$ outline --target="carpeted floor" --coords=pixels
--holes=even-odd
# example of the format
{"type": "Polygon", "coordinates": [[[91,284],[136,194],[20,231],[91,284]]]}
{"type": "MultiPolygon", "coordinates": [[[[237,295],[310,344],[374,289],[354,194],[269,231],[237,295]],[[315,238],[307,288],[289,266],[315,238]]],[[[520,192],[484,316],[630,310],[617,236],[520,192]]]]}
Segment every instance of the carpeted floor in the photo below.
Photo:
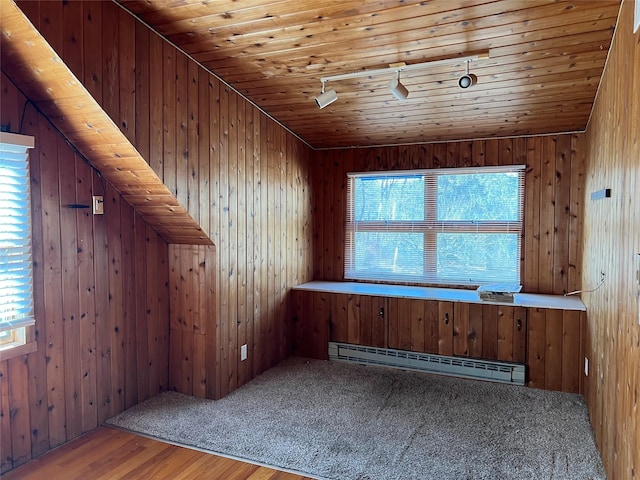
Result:
{"type": "Polygon", "coordinates": [[[110,424],[170,441],[322,478],[341,480],[380,479],[446,480],[451,479],[584,480],[605,478],[582,397],[577,395],[358,365],[291,358],[260,376],[234,393],[219,401],[197,399],[172,392],[167,392],[138,405],[109,420],[110,424]]]}

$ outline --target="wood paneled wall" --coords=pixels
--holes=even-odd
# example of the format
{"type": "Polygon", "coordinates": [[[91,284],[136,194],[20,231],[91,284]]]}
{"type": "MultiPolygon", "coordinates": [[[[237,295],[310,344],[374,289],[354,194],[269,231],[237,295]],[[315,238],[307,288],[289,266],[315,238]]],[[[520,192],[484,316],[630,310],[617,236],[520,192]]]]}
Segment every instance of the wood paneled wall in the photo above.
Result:
{"type": "Polygon", "coordinates": [[[211,303],[214,298],[215,258],[215,248],[211,246],[187,245],[172,245],[169,248],[170,275],[169,279],[170,299],[170,343],[169,388],[182,393],[203,398],[214,398],[217,386],[216,381],[219,377],[216,373],[217,358],[215,312],[211,303]]]}
{"type": "Polygon", "coordinates": [[[522,266],[523,291],[531,293],[561,294],[575,290],[581,285],[581,255],[582,229],[581,225],[584,179],[583,134],[570,135],[561,135],[524,138],[443,143],[381,148],[316,151],[313,158],[314,280],[344,280],[344,244],[345,232],[346,172],[514,164],[527,164],[525,184],[525,225],[522,266]]]}
{"type": "MultiPolygon", "coordinates": [[[[525,193],[525,226],[522,262],[523,291],[530,293],[563,294],[581,287],[581,257],[584,184],[584,134],[564,135],[431,144],[381,148],[316,151],[313,158],[314,280],[344,280],[344,264],[343,259],[345,231],[346,173],[362,171],[514,164],[526,164],[525,193]]],[[[544,309],[531,309],[528,316],[526,359],[529,374],[528,385],[553,390],[582,391],[581,356],[584,334],[584,316],[544,309]]],[[[480,345],[479,331],[485,328],[497,328],[497,316],[492,308],[469,308],[458,314],[458,321],[464,323],[464,335],[457,335],[457,340],[467,346],[465,355],[470,355],[474,343],[480,345]]],[[[317,325],[306,324],[310,319],[300,318],[296,346],[301,351],[326,353],[318,345],[304,345],[305,339],[323,338],[317,325]]],[[[315,312],[310,321],[329,318],[330,294],[313,295],[314,305],[305,311],[315,312]]]]}
{"type": "Polygon", "coordinates": [[[609,479],[640,479],[640,280],[638,276],[640,268],[640,99],[636,86],[640,73],[640,32],[633,34],[633,1],[624,0],[609,59],[586,136],[586,178],[583,265],[583,288],[592,289],[600,283],[601,273],[605,273],[605,283],[593,293],[585,293],[582,297],[588,309],[586,354],[591,364],[586,397],[595,434],[609,479]],[[590,193],[611,187],[611,197],[595,201],[590,199],[590,193]]]}
{"type": "Polygon", "coordinates": [[[168,334],[169,316],[168,293],[168,251],[166,243],[137,216],[128,204],[70,148],[47,120],[35,111],[3,73],[0,79],[0,124],[10,123],[14,132],[22,125],[22,133],[34,136],[36,146],[30,154],[33,232],[34,287],[37,351],[0,362],[0,473],[11,469],[95,427],[111,416],[167,388],[168,382],[168,334]],[[105,215],[93,216],[91,210],[68,208],[70,204],[91,204],[91,195],[104,195],[105,215]]]}
{"type": "MultiPolygon", "coordinates": [[[[307,146],[233,91],[112,2],[52,1],[20,1],[20,7],[139,151],[215,244],[213,295],[209,300],[212,312],[201,312],[200,324],[215,321],[216,345],[216,376],[206,379],[216,387],[210,393],[218,399],[266,369],[278,363],[289,354],[292,336],[288,312],[289,287],[311,279],[311,198],[308,168],[310,152],[307,146]],[[240,363],[240,347],[248,345],[248,360],[240,363]]],[[[172,250],[169,267],[174,270],[191,262],[197,247],[172,250]]],[[[172,343],[172,362],[182,362],[191,352],[178,347],[178,341],[172,343]]],[[[186,285],[198,284],[195,269],[186,285]]],[[[182,292],[185,299],[192,292],[182,292]]]]}

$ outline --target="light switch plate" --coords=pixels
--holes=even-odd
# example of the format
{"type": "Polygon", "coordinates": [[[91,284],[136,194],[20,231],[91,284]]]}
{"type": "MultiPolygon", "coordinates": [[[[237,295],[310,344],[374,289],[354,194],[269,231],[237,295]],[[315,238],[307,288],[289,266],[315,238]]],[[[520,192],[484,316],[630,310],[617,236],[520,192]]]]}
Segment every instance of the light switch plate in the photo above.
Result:
{"type": "Polygon", "coordinates": [[[93,196],[93,203],[92,201],[93,209],[93,214],[96,215],[100,215],[104,214],[104,200],[103,196],[93,196]]]}

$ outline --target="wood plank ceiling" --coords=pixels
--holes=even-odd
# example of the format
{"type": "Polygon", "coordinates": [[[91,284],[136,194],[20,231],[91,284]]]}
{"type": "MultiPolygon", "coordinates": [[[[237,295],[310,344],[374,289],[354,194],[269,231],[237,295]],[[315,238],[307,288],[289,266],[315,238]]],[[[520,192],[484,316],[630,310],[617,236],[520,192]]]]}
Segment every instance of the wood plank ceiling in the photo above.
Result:
{"type": "Polygon", "coordinates": [[[0,59],[3,71],[10,72],[10,78],[36,106],[74,146],[118,191],[167,243],[212,245],[211,240],[175,197],[136,149],[131,144],[119,128],[102,109],[53,49],[13,2],[0,0],[0,59]]]}
{"type": "Polygon", "coordinates": [[[615,27],[621,1],[503,0],[499,1],[471,0],[253,0],[212,2],[199,0],[117,0],[119,3],[271,115],[314,148],[365,146],[553,133],[584,130],[590,114],[615,27]],[[313,100],[320,92],[322,77],[381,68],[400,62],[412,64],[464,56],[489,51],[490,59],[471,63],[471,72],[478,76],[478,84],[465,90],[458,88],[458,79],[465,70],[464,62],[403,73],[400,79],[410,92],[405,102],[390,95],[387,84],[394,74],[327,83],[327,88],[334,88],[340,99],[320,111],[313,100]]]}

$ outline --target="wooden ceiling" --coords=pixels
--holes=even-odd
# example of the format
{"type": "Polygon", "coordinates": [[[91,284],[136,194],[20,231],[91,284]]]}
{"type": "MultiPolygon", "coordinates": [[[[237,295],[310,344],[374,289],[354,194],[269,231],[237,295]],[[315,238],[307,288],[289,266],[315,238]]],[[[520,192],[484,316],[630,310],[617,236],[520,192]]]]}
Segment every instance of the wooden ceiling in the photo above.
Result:
{"type": "Polygon", "coordinates": [[[621,0],[598,1],[516,0],[485,1],[481,0],[256,0],[230,1],[174,0],[117,0],[118,2],[315,148],[365,146],[580,131],[586,127],[612,38],[621,0]],[[471,72],[478,76],[478,85],[462,91],[456,83],[465,69],[464,62],[403,73],[401,80],[411,92],[405,101],[396,100],[386,87],[392,75],[331,82],[326,87],[335,89],[340,99],[320,111],[313,100],[320,93],[321,77],[384,68],[399,62],[411,64],[470,55],[488,50],[491,58],[471,63],[471,72]]]}
{"type": "Polygon", "coordinates": [[[110,182],[141,216],[167,243],[213,245],[206,234],[132,145],[119,128],[92,97],[58,55],[15,4],[5,0],[0,0],[0,59],[3,69],[10,73],[10,78],[34,104],[94,167],[110,182]]]}

